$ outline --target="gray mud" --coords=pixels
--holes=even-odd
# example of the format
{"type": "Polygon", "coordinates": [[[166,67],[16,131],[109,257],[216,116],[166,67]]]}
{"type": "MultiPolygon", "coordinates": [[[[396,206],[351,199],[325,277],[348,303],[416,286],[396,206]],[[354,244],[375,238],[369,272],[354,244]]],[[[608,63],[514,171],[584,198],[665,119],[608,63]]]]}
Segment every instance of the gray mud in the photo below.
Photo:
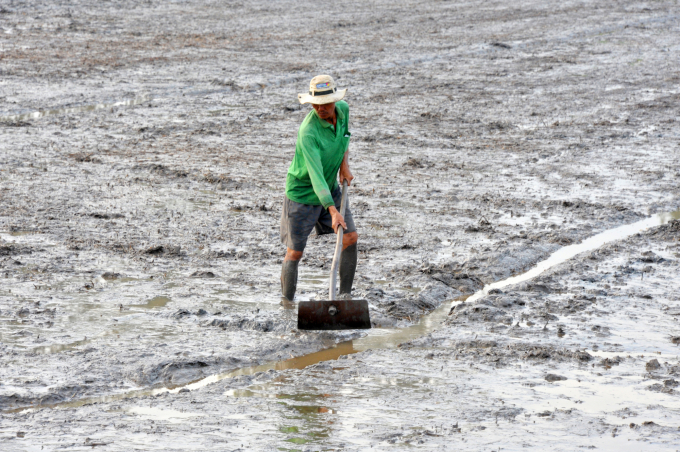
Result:
{"type": "MultiPolygon", "coordinates": [[[[484,286],[523,273],[558,250],[608,230],[680,208],[678,100],[678,5],[674,2],[521,2],[516,4],[432,2],[335,2],[331,12],[312,2],[10,2],[0,5],[0,396],[2,450],[104,449],[217,450],[448,448],[559,449],[675,450],[680,417],[678,361],[678,223],[659,226],[579,255],[527,281],[464,300],[484,286]],[[299,107],[296,96],[316,73],[331,73],[349,92],[352,136],[351,165],[357,179],[349,195],[361,238],[354,296],[368,299],[375,328],[368,333],[306,333],[295,330],[295,312],[280,305],[278,276],[284,251],[277,236],[283,186],[298,126],[310,107],[299,107]],[[327,354],[305,356],[338,345],[327,354]]],[[[312,237],[300,269],[299,300],[325,297],[333,244],[332,236],[312,237]]]]}

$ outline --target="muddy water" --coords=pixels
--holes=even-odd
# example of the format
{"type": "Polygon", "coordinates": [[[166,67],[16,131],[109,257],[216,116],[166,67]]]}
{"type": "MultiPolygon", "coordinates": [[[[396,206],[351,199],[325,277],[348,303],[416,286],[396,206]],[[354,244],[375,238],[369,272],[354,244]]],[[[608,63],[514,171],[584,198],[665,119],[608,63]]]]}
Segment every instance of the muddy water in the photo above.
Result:
{"type": "Polygon", "coordinates": [[[164,296],[157,296],[152,298],[145,303],[141,304],[133,304],[129,306],[150,309],[163,307],[168,304],[172,300],[168,297],[164,296]]]}
{"type": "Polygon", "coordinates": [[[69,350],[72,350],[83,345],[90,343],[93,340],[85,338],[85,339],[68,343],[60,344],[54,344],[42,347],[36,347],[32,349],[32,352],[38,354],[49,354],[58,353],[69,350]]]}
{"type": "MultiPolygon", "coordinates": [[[[189,385],[189,389],[196,389],[223,379],[239,375],[247,375],[271,369],[281,370],[288,369],[301,369],[319,362],[336,359],[340,356],[369,350],[388,349],[396,348],[401,344],[429,334],[438,328],[446,318],[451,307],[450,303],[443,303],[440,307],[424,317],[416,324],[405,328],[395,329],[373,329],[365,336],[359,339],[342,343],[332,348],[300,357],[263,366],[254,367],[207,378],[189,385]]],[[[652,227],[665,224],[674,219],[680,219],[680,210],[658,214],[641,221],[602,232],[585,240],[579,244],[565,247],[554,253],[547,259],[539,263],[532,269],[524,274],[491,284],[471,295],[463,296],[458,301],[472,302],[483,297],[492,289],[498,289],[529,280],[581,253],[595,250],[606,243],[623,239],[652,227]]]]}

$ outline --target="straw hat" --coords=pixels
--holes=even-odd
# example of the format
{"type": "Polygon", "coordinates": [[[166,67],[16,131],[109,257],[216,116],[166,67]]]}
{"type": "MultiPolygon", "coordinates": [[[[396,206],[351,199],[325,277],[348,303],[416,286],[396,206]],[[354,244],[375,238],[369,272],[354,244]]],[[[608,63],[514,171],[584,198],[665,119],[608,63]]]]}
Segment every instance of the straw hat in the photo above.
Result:
{"type": "Polygon", "coordinates": [[[346,93],[347,89],[338,90],[332,77],[328,75],[318,75],[311,80],[308,94],[303,93],[298,95],[298,98],[301,104],[310,103],[320,105],[336,102],[343,99],[346,93]]]}

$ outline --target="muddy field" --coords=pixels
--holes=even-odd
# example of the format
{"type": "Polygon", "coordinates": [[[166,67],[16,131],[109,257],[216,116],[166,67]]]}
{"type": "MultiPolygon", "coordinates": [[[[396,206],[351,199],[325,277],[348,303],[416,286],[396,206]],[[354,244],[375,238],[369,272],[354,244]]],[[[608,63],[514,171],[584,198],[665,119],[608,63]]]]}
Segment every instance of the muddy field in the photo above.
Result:
{"type": "MultiPolygon", "coordinates": [[[[0,446],[3,450],[393,450],[407,447],[425,450],[679,450],[680,399],[680,215],[680,90],[680,8],[675,1],[632,2],[484,2],[420,1],[313,2],[147,1],[4,1],[0,3],[0,446]],[[356,179],[349,196],[359,234],[359,263],[353,296],[369,299],[374,329],[367,332],[297,332],[295,311],[280,304],[279,272],[284,250],[278,236],[285,175],[293,154],[297,128],[309,110],[295,96],[319,73],[330,73],[348,92],[351,131],[350,164],[356,179]],[[554,255],[536,271],[512,280],[554,255]]],[[[298,299],[325,298],[334,237],[312,237],[300,268],[298,299]]]]}

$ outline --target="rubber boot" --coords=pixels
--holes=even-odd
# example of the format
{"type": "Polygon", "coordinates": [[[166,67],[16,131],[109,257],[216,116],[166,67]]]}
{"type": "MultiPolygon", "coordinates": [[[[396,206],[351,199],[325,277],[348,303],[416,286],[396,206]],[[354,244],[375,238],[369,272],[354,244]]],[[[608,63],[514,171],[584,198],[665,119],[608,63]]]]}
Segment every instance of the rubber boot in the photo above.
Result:
{"type": "Polygon", "coordinates": [[[353,244],[344,249],[341,254],[339,265],[339,270],[340,284],[339,293],[340,295],[344,294],[351,295],[351,292],[354,278],[357,264],[357,244],[353,244]]]}
{"type": "Polygon", "coordinates": [[[282,295],[289,301],[293,301],[296,290],[298,275],[298,267],[299,261],[291,260],[284,260],[282,265],[281,278],[282,295]]]}

